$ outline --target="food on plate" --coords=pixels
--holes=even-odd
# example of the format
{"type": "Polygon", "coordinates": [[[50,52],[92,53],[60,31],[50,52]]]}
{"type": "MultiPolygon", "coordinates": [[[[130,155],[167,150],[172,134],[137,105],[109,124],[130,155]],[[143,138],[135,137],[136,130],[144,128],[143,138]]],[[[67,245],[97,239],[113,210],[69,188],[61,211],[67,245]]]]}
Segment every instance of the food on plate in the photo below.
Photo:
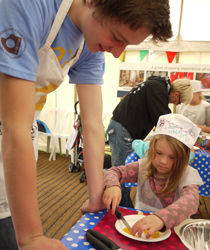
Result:
{"type": "MultiPolygon", "coordinates": [[[[160,236],[160,234],[158,230],[157,232],[153,233],[150,238],[159,238],[160,236]]],[[[126,227],[122,229],[124,230],[123,231],[128,234],[133,235],[129,232],[131,231],[126,227]]],[[[148,233],[148,230],[145,230],[142,235],[141,237],[145,238],[147,233],[148,233]]],[[[135,237],[139,237],[137,236],[135,235],[135,237]]]]}
{"type": "MultiPolygon", "coordinates": [[[[157,231],[151,235],[151,238],[159,238],[160,236],[160,235],[159,231],[157,231]]],[[[148,231],[149,230],[145,230],[144,233],[146,235],[148,231]]]]}

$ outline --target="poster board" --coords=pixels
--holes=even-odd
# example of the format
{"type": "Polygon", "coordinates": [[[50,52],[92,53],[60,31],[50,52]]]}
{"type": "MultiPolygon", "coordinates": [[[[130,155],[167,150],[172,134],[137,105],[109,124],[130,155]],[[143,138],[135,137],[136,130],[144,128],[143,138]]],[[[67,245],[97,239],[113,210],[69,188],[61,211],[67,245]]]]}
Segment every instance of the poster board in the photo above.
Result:
{"type": "MultiPolygon", "coordinates": [[[[143,63],[133,63],[123,62],[120,64],[119,77],[119,81],[117,93],[117,97],[123,97],[130,90],[138,84],[146,80],[148,77],[153,76],[169,77],[172,83],[175,79],[183,78],[187,78],[191,80],[195,79],[197,80],[201,80],[205,77],[210,78],[210,64],[177,64],[143,63]]],[[[208,89],[203,86],[203,90],[207,96],[210,95],[210,89],[208,89]]]]}

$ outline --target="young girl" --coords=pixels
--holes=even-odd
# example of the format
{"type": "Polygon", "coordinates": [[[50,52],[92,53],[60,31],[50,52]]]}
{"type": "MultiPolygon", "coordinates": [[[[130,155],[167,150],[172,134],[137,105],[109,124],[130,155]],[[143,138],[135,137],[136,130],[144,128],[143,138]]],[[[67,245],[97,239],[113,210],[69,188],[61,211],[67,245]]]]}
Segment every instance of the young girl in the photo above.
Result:
{"type": "Polygon", "coordinates": [[[121,194],[120,183],[131,182],[138,182],[135,208],[153,212],[153,213],[136,222],[131,229],[131,233],[141,235],[143,231],[148,230],[147,237],[149,237],[155,232],[173,227],[188,217],[196,212],[199,206],[199,202],[198,185],[204,184],[197,171],[188,165],[190,150],[193,146],[200,133],[201,129],[194,124],[190,120],[179,114],[168,114],[160,116],[158,122],[154,136],[151,141],[146,157],[136,162],[128,164],[125,166],[113,167],[105,172],[105,189],[103,197],[103,201],[108,211],[112,203],[112,213],[114,213],[116,207],[119,203],[121,199],[121,194]]]}

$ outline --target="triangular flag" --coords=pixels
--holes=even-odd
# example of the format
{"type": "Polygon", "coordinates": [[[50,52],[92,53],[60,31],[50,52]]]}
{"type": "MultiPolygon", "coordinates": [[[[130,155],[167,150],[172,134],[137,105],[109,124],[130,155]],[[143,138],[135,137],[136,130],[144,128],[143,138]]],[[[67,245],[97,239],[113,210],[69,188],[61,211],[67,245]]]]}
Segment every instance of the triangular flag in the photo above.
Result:
{"type": "Polygon", "coordinates": [[[149,50],[140,50],[140,61],[142,61],[147,54],[148,54],[149,50]]]}
{"type": "Polygon", "coordinates": [[[170,62],[171,64],[173,60],[176,55],[177,52],[172,52],[166,51],[167,56],[169,64],[170,62]]]}
{"type": "Polygon", "coordinates": [[[119,57],[120,61],[123,62],[125,61],[125,51],[123,51],[119,57]]]}

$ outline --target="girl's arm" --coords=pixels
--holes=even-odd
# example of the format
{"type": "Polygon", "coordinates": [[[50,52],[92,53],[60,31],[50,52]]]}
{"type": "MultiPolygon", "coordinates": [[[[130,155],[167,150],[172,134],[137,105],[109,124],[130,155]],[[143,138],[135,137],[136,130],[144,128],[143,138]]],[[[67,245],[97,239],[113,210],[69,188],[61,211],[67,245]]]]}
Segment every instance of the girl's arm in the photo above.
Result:
{"type": "Polygon", "coordinates": [[[199,200],[198,189],[197,185],[189,185],[185,187],[184,187],[182,191],[181,192],[180,198],[177,200],[172,204],[167,207],[160,210],[153,214],[149,215],[138,221],[134,224],[130,232],[134,235],[137,233],[140,235],[146,230],[148,230],[148,232],[146,236],[148,238],[154,233],[163,229],[168,229],[175,226],[180,223],[185,219],[196,212],[199,206],[199,200]]]}
{"type": "Polygon", "coordinates": [[[192,185],[185,186],[182,190],[180,196],[180,198],[167,207],[160,210],[155,213],[155,215],[159,217],[164,222],[166,229],[176,226],[188,217],[197,212],[199,205],[199,199],[198,186],[194,184],[190,184],[192,185]]]}
{"type": "Polygon", "coordinates": [[[137,181],[139,165],[138,162],[134,162],[136,163],[131,163],[126,165],[126,166],[113,167],[107,170],[104,175],[105,190],[103,196],[103,202],[108,210],[112,208],[112,213],[114,214],[116,208],[119,204],[121,199],[121,190],[120,183],[131,182],[135,182],[137,181]]]}
{"type": "Polygon", "coordinates": [[[105,188],[107,188],[113,186],[120,186],[121,183],[133,182],[137,182],[138,176],[139,167],[139,163],[137,162],[132,162],[134,163],[130,163],[125,166],[123,166],[113,167],[107,170],[104,175],[104,180],[105,188]]]}

